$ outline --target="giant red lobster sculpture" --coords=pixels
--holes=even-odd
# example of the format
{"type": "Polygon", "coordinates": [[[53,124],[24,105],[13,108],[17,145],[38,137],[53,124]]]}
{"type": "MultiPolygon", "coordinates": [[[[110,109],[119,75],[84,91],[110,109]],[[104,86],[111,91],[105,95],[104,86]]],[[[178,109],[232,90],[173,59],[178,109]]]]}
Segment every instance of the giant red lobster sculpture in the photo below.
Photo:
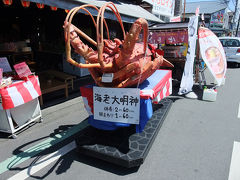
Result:
{"type": "Polygon", "coordinates": [[[120,15],[116,7],[112,2],[108,2],[99,9],[92,5],[84,5],[71,9],[68,14],[64,23],[66,46],[66,58],[69,63],[80,68],[87,68],[98,86],[109,87],[117,87],[122,88],[140,84],[142,82],[151,75],[164,63],[165,66],[172,66],[172,64],[156,53],[153,54],[147,46],[148,24],[146,20],[142,18],[137,19],[132,26],[129,32],[126,35],[120,15]],[[96,28],[97,42],[96,42],[75,26],[71,24],[73,17],[79,10],[83,10],[89,14],[96,28]],[[120,24],[123,34],[124,40],[114,39],[114,41],[110,40],[109,35],[108,27],[104,18],[104,13],[106,8],[111,9],[116,16],[120,24]],[[71,58],[71,44],[75,51],[85,59],[86,64],[79,63],[71,58]],[[113,77],[112,82],[102,82],[102,76],[107,73],[112,73],[113,77]],[[93,45],[97,47],[97,52],[83,43],[80,39],[78,35],[84,38],[93,45]],[[95,8],[98,12],[97,23],[91,14],[86,8],[95,8]],[[143,28],[143,43],[137,43],[139,35],[143,28]],[[103,39],[103,23],[108,34],[108,39],[103,39]],[[155,57],[152,59],[152,54],[155,57]]]}

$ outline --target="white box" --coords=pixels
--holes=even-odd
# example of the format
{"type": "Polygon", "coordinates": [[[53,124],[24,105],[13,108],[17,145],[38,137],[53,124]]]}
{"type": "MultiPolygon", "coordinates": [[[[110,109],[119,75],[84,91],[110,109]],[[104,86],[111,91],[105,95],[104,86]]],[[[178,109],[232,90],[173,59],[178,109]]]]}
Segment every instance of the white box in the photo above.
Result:
{"type": "Polygon", "coordinates": [[[217,95],[217,91],[213,89],[204,89],[203,91],[203,95],[202,100],[209,101],[216,101],[217,95]]]}
{"type": "Polygon", "coordinates": [[[36,98],[26,103],[11,109],[8,109],[6,110],[2,108],[2,104],[0,102],[0,132],[4,132],[12,134],[12,137],[16,138],[15,132],[16,132],[22,129],[31,123],[35,121],[35,122],[39,121],[40,123],[42,120],[42,115],[39,103],[38,98],[36,98]]]}

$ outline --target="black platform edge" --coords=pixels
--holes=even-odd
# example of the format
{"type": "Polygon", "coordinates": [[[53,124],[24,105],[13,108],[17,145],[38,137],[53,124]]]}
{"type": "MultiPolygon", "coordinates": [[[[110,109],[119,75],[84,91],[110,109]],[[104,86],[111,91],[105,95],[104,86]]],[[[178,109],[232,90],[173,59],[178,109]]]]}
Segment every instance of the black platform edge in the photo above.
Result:
{"type": "Polygon", "coordinates": [[[97,129],[89,126],[82,130],[79,135],[75,140],[77,145],[77,149],[78,153],[86,155],[128,168],[139,166],[143,163],[155,139],[172,104],[172,100],[165,98],[158,103],[160,104],[153,104],[154,113],[151,119],[149,120],[144,129],[141,133],[136,133],[134,125],[128,127],[120,128],[114,131],[106,131],[97,129]]]}

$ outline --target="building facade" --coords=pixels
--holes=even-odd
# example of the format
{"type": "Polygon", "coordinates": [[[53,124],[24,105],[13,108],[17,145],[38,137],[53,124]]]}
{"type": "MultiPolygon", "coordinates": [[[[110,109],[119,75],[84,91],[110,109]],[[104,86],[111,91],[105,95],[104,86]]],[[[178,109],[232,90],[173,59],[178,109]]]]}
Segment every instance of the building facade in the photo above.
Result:
{"type": "Polygon", "coordinates": [[[205,26],[212,30],[217,36],[223,36],[231,31],[232,31],[231,21],[233,13],[228,9],[228,5],[226,3],[217,1],[203,1],[201,2],[190,2],[186,3],[185,17],[188,18],[193,15],[195,14],[197,8],[199,7],[199,13],[200,15],[204,15],[204,18],[205,26]]]}

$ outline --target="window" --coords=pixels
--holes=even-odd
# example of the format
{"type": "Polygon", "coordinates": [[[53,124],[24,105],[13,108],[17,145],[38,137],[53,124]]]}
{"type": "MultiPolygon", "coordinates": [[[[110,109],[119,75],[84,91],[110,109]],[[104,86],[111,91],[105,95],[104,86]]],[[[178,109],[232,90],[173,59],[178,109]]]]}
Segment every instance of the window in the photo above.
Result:
{"type": "Polygon", "coordinates": [[[236,39],[231,39],[227,40],[226,44],[227,43],[226,45],[229,47],[239,47],[239,41],[236,39]]]}
{"type": "Polygon", "coordinates": [[[223,47],[240,47],[240,43],[238,39],[221,39],[220,42],[222,43],[223,47]]]}
{"type": "Polygon", "coordinates": [[[220,41],[224,48],[225,47],[227,46],[226,43],[226,41],[228,40],[222,39],[220,41]]]}

